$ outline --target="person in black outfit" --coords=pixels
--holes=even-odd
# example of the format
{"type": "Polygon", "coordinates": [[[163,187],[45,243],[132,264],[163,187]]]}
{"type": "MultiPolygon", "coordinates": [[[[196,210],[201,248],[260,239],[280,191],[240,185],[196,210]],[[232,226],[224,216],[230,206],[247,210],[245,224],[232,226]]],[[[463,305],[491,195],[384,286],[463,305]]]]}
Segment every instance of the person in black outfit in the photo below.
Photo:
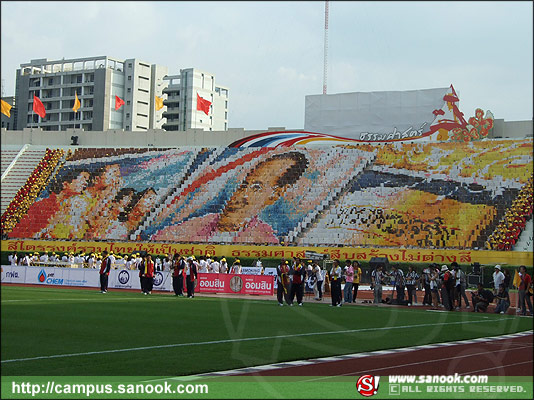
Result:
{"type": "Polygon", "coordinates": [[[472,294],[472,302],[474,307],[473,312],[486,312],[488,305],[493,301],[494,297],[492,292],[483,288],[483,284],[479,283],[477,292],[472,294]]]}
{"type": "Polygon", "coordinates": [[[105,249],[102,254],[103,254],[103,259],[101,265],[100,271],[100,275],[101,293],[107,293],[108,285],[108,281],[110,270],[110,260],[108,256],[108,253],[105,249]]]}
{"type": "Polygon", "coordinates": [[[183,271],[185,267],[185,261],[183,257],[178,254],[175,254],[172,265],[173,271],[173,289],[176,296],[183,296],[183,271]]]}
{"type": "Polygon", "coordinates": [[[291,307],[296,294],[298,306],[302,306],[302,302],[304,290],[304,282],[306,271],[301,260],[298,258],[296,258],[295,263],[293,267],[290,271],[290,273],[293,277],[291,287],[290,305],[291,307]]]}
{"type": "Polygon", "coordinates": [[[194,298],[194,295],[195,281],[197,278],[197,269],[195,264],[192,258],[187,259],[186,272],[186,281],[188,298],[194,298]]]}

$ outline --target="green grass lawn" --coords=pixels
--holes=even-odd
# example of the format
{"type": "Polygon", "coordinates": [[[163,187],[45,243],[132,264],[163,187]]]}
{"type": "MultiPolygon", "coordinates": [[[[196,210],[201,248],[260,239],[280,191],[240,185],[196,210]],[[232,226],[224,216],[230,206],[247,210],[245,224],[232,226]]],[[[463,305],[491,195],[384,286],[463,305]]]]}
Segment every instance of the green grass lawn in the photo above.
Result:
{"type": "Polygon", "coordinates": [[[513,316],[462,312],[440,313],[411,308],[361,306],[329,307],[327,303],[308,302],[302,307],[279,307],[276,301],[268,301],[251,298],[247,300],[209,297],[179,298],[164,294],[144,296],[137,292],[113,292],[102,295],[99,291],[1,286],[1,357],[2,375],[109,375],[178,376],[286,361],[442,342],[512,333],[532,329],[532,319],[513,316]]]}

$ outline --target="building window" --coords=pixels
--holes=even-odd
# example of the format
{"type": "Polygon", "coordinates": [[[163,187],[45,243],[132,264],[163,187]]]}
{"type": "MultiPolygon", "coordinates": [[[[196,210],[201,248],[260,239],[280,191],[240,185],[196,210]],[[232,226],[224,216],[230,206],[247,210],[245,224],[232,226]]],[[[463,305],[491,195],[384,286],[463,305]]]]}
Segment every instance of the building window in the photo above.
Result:
{"type": "Polygon", "coordinates": [[[131,81],[132,76],[130,74],[128,77],[128,81],[131,81]]]}
{"type": "Polygon", "coordinates": [[[127,88],[127,93],[131,93],[131,88],[127,88]]]}
{"type": "Polygon", "coordinates": [[[132,68],[132,63],[128,63],[128,68],[132,68]]]}
{"type": "Polygon", "coordinates": [[[127,105],[130,105],[131,103],[128,99],[127,101],[127,105]]]}
{"type": "Polygon", "coordinates": [[[128,118],[130,118],[130,113],[126,113],[126,118],[130,119],[128,118]]]}
{"type": "MultiPolygon", "coordinates": [[[[126,130],[129,130],[130,128],[130,126],[128,125],[126,125],[126,130]]],[[[130,65],[131,67],[131,64],[130,65]]]]}
{"type": "Polygon", "coordinates": [[[225,101],[225,106],[226,110],[228,107],[228,103],[229,102],[225,101]]]}
{"type": "Polygon", "coordinates": [[[227,116],[227,112],[225,112],[225,120],[229,119],[228,118],[227,116]]]}

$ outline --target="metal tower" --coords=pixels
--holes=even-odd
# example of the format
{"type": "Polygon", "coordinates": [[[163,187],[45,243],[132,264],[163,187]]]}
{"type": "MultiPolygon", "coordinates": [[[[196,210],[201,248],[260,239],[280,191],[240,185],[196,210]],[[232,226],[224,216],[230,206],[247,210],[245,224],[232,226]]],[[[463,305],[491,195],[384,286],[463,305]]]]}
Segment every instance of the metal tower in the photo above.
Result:
{"type": "Polygon", "coordinates": [[[323,82],[323,94],[327,94],[327,66],[328,44],[328,30],[329,8],[329,1],[327,0],[325,2],[325,16],[324,39],[324,59],[323,82]]]}

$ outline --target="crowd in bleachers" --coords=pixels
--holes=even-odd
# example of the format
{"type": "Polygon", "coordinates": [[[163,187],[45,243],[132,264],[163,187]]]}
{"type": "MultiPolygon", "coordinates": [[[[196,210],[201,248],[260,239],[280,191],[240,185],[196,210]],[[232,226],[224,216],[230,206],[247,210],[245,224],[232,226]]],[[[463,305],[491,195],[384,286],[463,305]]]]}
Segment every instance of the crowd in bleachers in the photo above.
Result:
{"type": "Polygon", "coordinates": [[[2,214],[1,221],[2,234],[4,235],[12,231],[12,230],[26,213],[37,197],[47,184],[51,176],[64,154],[63,149],[47,149],[44,156],[25,183],[16,194],[4,213],[2,214]]]}
{"type": "Polygon", "coordinates": [[[486,244],[488,249],[507,250],[511,250],[518,240],[521,233],[525,227],[527,220],[531,219],[534,205],[533,200],[533,179],[532,176],[521,190],[509,209],[507,209],[503,218],[500,222],[495,231],[490,235],[486,244]]]}
{"type": "MultiPolygon", "coordinates": [[[[209,243],[370,246],[468,249],[473,248],[511,249],[532,215],[532,148],[525,140],[469,143],[402,143],[378,145],[300,148],[217,148],[76,148],[47,186],[44,171],[52,166],[52,159],[44,159],[2,218],[2,229],[11,238],[86,240],[130,240],[209,243]]],[[[46,157],[58,158],[58,151],[46,157]]]]}

